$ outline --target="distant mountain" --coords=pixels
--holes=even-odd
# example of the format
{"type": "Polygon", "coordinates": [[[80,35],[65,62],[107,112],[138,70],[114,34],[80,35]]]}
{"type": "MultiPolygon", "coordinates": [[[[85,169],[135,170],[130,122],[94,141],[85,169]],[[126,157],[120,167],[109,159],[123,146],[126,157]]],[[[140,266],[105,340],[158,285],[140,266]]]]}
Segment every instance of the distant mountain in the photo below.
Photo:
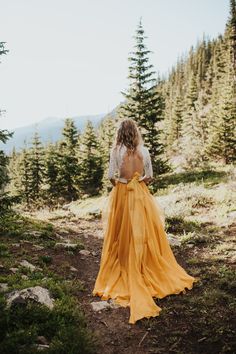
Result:
{"type": "MultiPolygon", "coordinates": [[[[57,141],[61,138],[61,134],[64,124],[65,118],[50,117],[38,122],[38,123],[23,127],[15,128],[13,137],[8,140],[6,144],[0,144],[0,149],[4,150],[7,153],[11,152],[14,146],[18,150],[24,146],[24,142],[25,140],[28,146],[31,143],[33,134],[37,131],[41,138],[42,143],[53,142],[57,141]]],[[[87,121],[89,120],[93,123],[94,127],[97,127],[106,114],[99,114],[97,115],[92,115],[71,117],[74,121],[77,128],[82,132],[84,128],[87,121]]]]}

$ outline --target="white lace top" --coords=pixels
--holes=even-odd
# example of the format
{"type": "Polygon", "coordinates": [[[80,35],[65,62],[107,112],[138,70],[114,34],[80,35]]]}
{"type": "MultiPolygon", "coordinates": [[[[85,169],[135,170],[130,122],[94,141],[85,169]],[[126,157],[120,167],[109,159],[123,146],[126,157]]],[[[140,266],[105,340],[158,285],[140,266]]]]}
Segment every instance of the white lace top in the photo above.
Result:
{"type": "MultiPolygon", "coordinates": [[[[125,153],[127,150],[126,146],[122,145],[121,147],[113,148],[111,149],[110,154],[110,159],[108,173],[108,179],[115,178],[116,173],[118,173],[118,179],[123,182],[127,182],[127,179],[123,178],[120,176],[121,172],[121,168],[125,169],[123,162],[125,161],[124,156],[125,158],[125,153]]],[[[142,158],[144,175],[139,176],[139,180],[145,179],[143,178],[147,177],[153,177],[153,172],[151,160],[148,148],[143,145],[139,145],[137,148],[137,151],[142,158]]]]}

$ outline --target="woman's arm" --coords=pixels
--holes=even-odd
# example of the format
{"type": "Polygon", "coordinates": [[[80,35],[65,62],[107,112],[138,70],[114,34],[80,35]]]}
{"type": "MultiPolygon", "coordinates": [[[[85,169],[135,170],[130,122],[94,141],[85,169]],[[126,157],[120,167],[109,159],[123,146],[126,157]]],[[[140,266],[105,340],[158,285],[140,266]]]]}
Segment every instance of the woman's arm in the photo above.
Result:
{"type": "Polygon", "coordinates": [[[113,185],[114,187],[116,184],[115,174],[117,171],[118,167],[117,163],[116,152],[115,148],[112,148],[110,154],[110,158],[108,172],[108,178],[113,185]]]}
{"type": "Polygon", "coordinates": [[[143,179],[143,180],[146,184],[150,184],[152,182],[153,178],[153,171],[152,164],[150,156],[149,150],[145,147],[144,166],[145,175],[143,179]]]}
{"type": "Polygon", "coordinates": [[[146,175],[143,179],[143,180],[146,184],[147,185],[151,183],[153,179],[152,177],[146,177],[146,175]]]}

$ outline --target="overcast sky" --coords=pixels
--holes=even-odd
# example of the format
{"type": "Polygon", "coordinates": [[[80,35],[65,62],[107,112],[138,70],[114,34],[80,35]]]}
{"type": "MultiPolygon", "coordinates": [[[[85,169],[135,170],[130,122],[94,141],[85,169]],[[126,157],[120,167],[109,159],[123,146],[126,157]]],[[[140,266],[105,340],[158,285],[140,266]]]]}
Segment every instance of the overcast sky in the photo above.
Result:
{"type": "Polygon", "coordinates": [[[178,56],[189,49],[205,33],[212,38],[223,32],[229,11],[229,0],[223,0],[0,0],[0,41],[7,42],[8,55],[1,57],[0,72],[0,108],[7,111],[0,121],[0,126],[9,129],[34,123],[48,117],[62,117],[106,113],[113,109],[123,98],[120,92],[128,87],[128,54],[132,49],[134,32],[141,15],[147,38],[146,43],[154,53],[150,57],[156,71],[164,74],[175,63],[178,56]]]}

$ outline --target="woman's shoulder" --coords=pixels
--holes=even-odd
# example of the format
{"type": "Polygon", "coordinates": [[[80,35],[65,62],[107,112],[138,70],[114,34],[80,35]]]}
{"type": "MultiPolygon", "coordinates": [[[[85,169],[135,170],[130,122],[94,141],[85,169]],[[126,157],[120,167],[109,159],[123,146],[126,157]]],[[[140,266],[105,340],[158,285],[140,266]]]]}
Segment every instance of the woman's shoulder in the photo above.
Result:
{"type": "Polygon", "coordinates": [[[126,147],[123,145],[115,145],[111,147],[110,152],[113,155],[119,156],[120,155],[126,150],[126,147]]]}
{"type": "Polygon", "coordinates": [[[126,149],[126,146],[122,144],[123,145],[113,145],[111,148],[111,152],[118,152],[126,149]]]}
{"type": "Polygon", "coordinates": [[[141,144],[140,143],[139,148],[144,154],[147,154],[149,151],[147,147],[143,144],[141,144]]]}

